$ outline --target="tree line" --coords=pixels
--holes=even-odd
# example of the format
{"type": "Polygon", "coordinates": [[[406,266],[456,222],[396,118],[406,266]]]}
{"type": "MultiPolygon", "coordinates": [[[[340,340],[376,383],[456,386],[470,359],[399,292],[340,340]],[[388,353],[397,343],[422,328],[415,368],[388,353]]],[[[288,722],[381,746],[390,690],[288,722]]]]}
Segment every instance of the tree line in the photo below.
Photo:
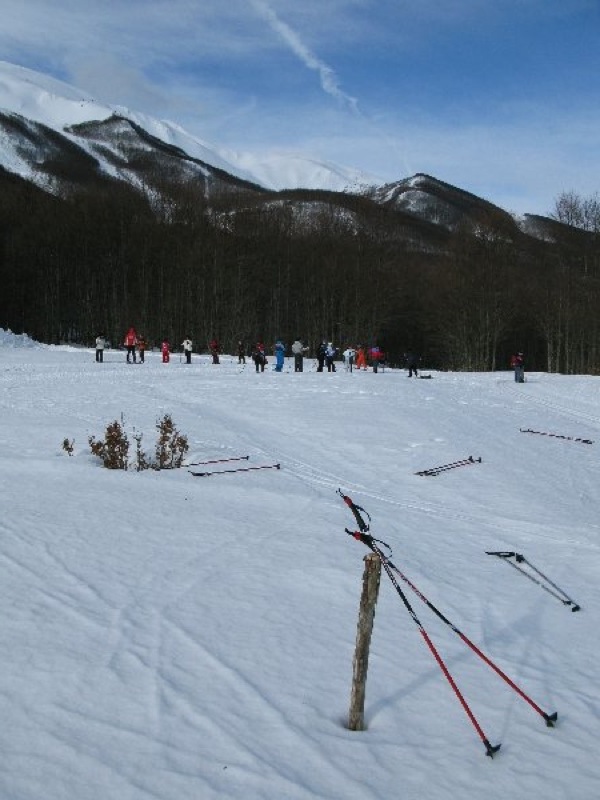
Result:
{"type": "Polygon", "coordinates": [[[0,326],[46,342],[91,344],[100,332],[117,345],[132,324],[152,344],[167,338],[176,346],[188,336],[200,352],[214,336],[232,353],[240,339],[246,342],[303,339],[314,350],[322,338],[339,345],[378,344],[396,364],[408,349],[420,353],[426,367],[456,370],[506,370],[512,350],[525,351],[528,369],[570,373],[600,373],[600,329],[597,310],[600,303],[600,213],[597,198],[582,198],[571,192],[560,196],[546,224],[551,236],[535,237],[524,234],[505,212],[485,210],[451,230],[379,204],[364,196],[304,191],[269,193],[242,190],[207,196],[204,188],[188,184],[167,185],[142,193],[122,183],[101,182],[58,196],[47,194],[15,176],[0,174],[0,326]]]}

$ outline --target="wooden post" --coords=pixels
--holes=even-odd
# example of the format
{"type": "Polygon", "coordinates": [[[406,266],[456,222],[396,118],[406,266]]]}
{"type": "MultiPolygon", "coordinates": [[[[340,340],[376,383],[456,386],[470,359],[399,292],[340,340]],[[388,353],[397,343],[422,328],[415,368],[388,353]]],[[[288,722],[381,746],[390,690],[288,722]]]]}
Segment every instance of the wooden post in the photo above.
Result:
{"type": "Polygon", "coordinates": [[[356,642],[353,663],[353,676],[348,723],[348,729],[355,731],[364,730],[364,708],[370,644],[381,575],[381,561],[375,553],[370,553],[364,557],[365,566],[363,576],[363,585],[360,603],[356,642]]]}

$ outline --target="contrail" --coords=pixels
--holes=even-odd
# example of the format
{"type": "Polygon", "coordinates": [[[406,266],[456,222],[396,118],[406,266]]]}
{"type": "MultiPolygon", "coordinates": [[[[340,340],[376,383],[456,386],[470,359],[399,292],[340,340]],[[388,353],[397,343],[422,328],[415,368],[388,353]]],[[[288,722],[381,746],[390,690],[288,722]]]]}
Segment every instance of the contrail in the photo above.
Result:
{"type": "Polygon", "coordinates": [[[258,14],[264,18],[272,29],[278,34],[305,66],[314,71],[318,72],[322,89],[341,103],[371,128],[376,135],[382,139],[390,150],[400,159],[404,166],[405,173],[409,175],[412,171],[405,154],[400,147],[397,141],[392,138],[361,111],[358,106],[358,100],[342,91],[339,86],[339,81],[333,69],[312,53],[308,47],[303,43],[297,33],[278,17],[265,0],[250,0],[252,5],[258,14]]]}
{"type": "Polygon", "coordinates": [[[317,72],[319,76],[322,89],[327,93],[350,108],[354,112],[358,112],[358,103],[357,99],[348,95],[340,89],[338,80],[334,70],[312,53],[301,40],[299,36],[286,23],[282,21],[264,0],[251,0],[253,7],[268,23],[273,30],[279,35],[306,67],[317,72]]]}

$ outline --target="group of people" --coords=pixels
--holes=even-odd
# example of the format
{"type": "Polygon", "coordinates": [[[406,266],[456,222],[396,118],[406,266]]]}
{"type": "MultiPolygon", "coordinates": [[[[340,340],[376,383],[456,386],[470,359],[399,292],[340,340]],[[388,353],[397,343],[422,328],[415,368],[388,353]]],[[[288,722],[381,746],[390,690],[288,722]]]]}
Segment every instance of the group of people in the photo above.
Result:
{"type": "MultiPolygon", "coordinates": [[[[359,345],[355,348],[350,346],[343,351],[342,359],[347,371],[367,369],[369,363],[375,373],[386,358],[378,346],[369,348],[359,345]]],[[[128,329],[123,342],[126,352],[126,363],[139,363],[144,363],[146,350],[148,346],[146,340],[132,326],[128,329]]],[[[249,352],[257,372],[263,372],[268,361],[264,343],[259,341],[248,351],[243,340],[239,340],[237,346],[238,364],[246,365],[246,356],[249,352]]],[[[335,360],[339,351],[331,341],[322,340],[317,349],[316,355],[317,371],[322,373],[326,368],[328,372],[336,372],[335,360]]],[[[294,359],[294,372],[304,372],[304,360],[310,348],[298,337],[291,346],[291,352],[294,359]]],[[[285,364],[286,347],[282,340],[278,338],[273,347],[275,362],[274,370],[281,372],[285,364]]],[[[213,338],[208,345],[213,364],[220,364],[221,347],[218,339],[213,338]]],[[[107,341],[101,333],[95,340],[96,354],[96,361],[102,363],[107,341]]],[[[180,345],[187,364],[191,364],[193,349],[193,341],[187,336],[180,345]]],[[[169,340],[165,338],[161,345],[162,363],[170,363],[171,347],[169,340]]]]}
{"type": "MultiPolygon", "coordinates": [[[[136,332],[135,327],[130,327],[125,335],[123,343],[126,351],[126,363],[139,363],[145,363],[145,353],[148,347],[147,343],[144,337],[136,332]]],[[[96,362],[103,363],[105,350],[107,346],[105,335],[101,334],[96,337],[95,348],[96,362]]],[[[181,344],[182,351],[185,357],[187,364],[191,364],[193,349],[193,341],[187,336],[181,344]]],[[[215,364],[221,363],[219,357],[221,350],[218,340],[214,338],[209,344],[209,349],[215,364]]],[[[161,344],[162,363],[169,363],[172,350],[169,340],[165,338],[161,344]]]]}
{"type": "MultiPolygon", "coordinates": [[[[366,347],[360,344],[356,348],[349,346],[341,353],[342,361],[347,371],[366,369],[370,365],[375,373],[385,362],[385,355],[378,346],[366,347]]],[[[147,343],[144,337],[136,332],[135,327],[130,327],[124,338],[127,363],[137,362],[144,363],[147,343]]],[[[248,352],[255,365],[256,372],[263,372],[268,362],[265,346],[261,340],[248,350],[243,340],[239,340],[237,346],[238,364],[246,365],[246,356],[248,352]]],[[[316,353],[317,372],[336,372],[335,360],[339,351],[332,342],[323,339],[318,346],[316,353]]],[[[291,346],[295,372],[304,372],[304,360],[310,348],[298,337],[291,346]]],[[[524,370],[524,354],[519,351],[511,357],[510,365],[514,372],[514,381],[521,383],[525,382],[524,370]]],[[[286,347],[282,340],[278,338],[273,347],[275,362],[274,371],[282,372],[285,361],[286,347]]],[[[418,377],[419,357],[413,352],[404,353],[405,366],[408,371],[408,377],[418,377]]],[[[104,359],[104,351],[108,345],[105,335],[101,334],[96,337],[95,344],[96,362],[102,363],[104,359]]],[[[220,364],[221,347],[217,338],[213,338],[208,345],[213,364],[220,364]]],[[[191,364],[193,349],[193,341],[187,336],[180,345],[187,364],[191,364]]],[[[170,363],[171,347],[168,339],[164,339],[161,345],[162,363],[170,363]]]]}

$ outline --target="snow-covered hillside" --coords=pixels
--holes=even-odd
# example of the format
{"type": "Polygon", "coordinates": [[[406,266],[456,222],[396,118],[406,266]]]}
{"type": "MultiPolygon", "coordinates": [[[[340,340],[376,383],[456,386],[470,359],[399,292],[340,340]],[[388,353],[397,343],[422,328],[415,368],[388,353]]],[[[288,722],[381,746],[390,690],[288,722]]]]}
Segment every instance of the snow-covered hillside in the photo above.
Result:
{"type": "Polygon", "coordinates": [[[45,346],[4,333],[0,337],[0,601],[0,703],[2,708],[0,790],[1,800],[172,800],[181,798],[265,800],[386,800],[399,795],[407,800],[531,800],[595,800],[600,779],[595,740],[600,720],[600,689],[597,682],[600,545],[598,378],[529,373],[526,384],[515,384],[510,373],[476,374],[432,373],[432,380],[408,379],[405,371],[316,373],[307,359],[305,372],[259,373],[226,355],[219,366],[196,354],[190,366],[149,353],[145,365],[126,365],[123,352],[107,350],[104,364],[96,364],[92,350],[45,346]],[[336,492],[339,487],[371,514],[373,535],[393,546],[393,561],[439,609],[547,713],[559,712],[555,729],[483,662],[402,583],[409,600],[491,743],[503,746],[492,760],[389,580],[383,575],[372,645],[366,704],[367,731],[355,734],[345,728],[365,547],[343,532],[355,522],[336,492]],[[249,456],[249,460],[209,467],[281,465],[281,470],[267,469],[194,478],[186,469],[163,472],[115,472],[104,469],[89,451],[87,440],[122,415],[128,433],[142,432],[147,450],[153,450],[156,421],[167,412],[190,440],[189,462],[249,456]],[[520,552],[582,606],[578,613],[496,558],[485,554],[488,549],[520,552]],[[429,478],[414,473],[471,455],[483,461],[429,478]],[[520,428],[550,432],[570,439],[523,433],[520,428]],[[64,439],[75,440],[72,458],[60,447],[64,439]]]}
{"type": "MultiPolygon", "coordinates": [[[[63,135],[67,132],[73,141],[81,143],[76,131],[71,128],[86,122],[106,120],[114,115],[128,119],[165,144],[179,149],[193,159],[197,159],[240,179],[261,185],[269,189],[301,188],[356,191],[368,184],[376,182],[375,178],[358,170],[326,163],[297,155],[240,153],[210,144],[187,132],[180,126],[170,121],[160,120],[121,106],[98,103],[89,93],[32,70],[0,61],[0,111],[8,112],[45,125],[63,135]]],[[[0,135],[0,166],[31,179],[30,170],[14,153],[9,141],[0,135]]]]}

